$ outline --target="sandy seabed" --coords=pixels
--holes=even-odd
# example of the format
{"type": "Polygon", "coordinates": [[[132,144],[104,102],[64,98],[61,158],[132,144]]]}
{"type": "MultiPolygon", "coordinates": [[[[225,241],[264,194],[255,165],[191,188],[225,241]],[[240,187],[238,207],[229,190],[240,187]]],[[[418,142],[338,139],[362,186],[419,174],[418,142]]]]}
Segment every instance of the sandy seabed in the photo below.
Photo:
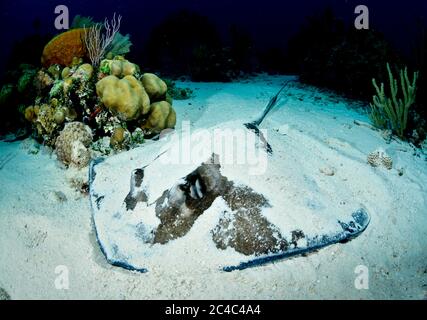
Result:
{"type": "MultiPolygon", "coordinates": [[[[65,169],[47,147],[40,147],[39,151],[32,139],[12,143],[0,142],[0,287],[14,299],[427,299],[427,168],[426,155],[409,144],[392,139],[388,144],[379,132],[368,127],[369,120],[361,103],[349,101],[318,89],[295,84],[261,126],[266,129],[277,153],[289,162],[289,170],[323,179],[331,179],[336,189],[345,184],[347,191],[330,197],[334,201],[359,201],[371,214],[371,223],[364,233],[349,243],[334,245],[304,257],[298,257],[242,271],[228,273],[184,264],[173,268],[168,264],[144,274],[108,265],[98,245],[92,221],[89,198],[75,188],[87,179],[87,170],[65,169]],[[378,148],[384,149],[393,160],[393,169],[373,168],[366,163],[367,155],[378,148]],[[360,264],[368,270],[369,289],[358,289],[355,283],[360,264]],[[64,266],[68,269],[69,289],[56,289],[55,282],[62,271],[58,266],[64,266]],[[309,158],[315,166],[306,172],[297,172],[303,168],[298,162],[309,158]],[[323,174],[332,167],[334,175],[323,174]]],[[[214,126],[219,123],[239,119],[244,123],[254,119],[286,78],[260,76],[250,80],[225,84],[211,83],[178,83],[195,89],[194,99],[174,102],[178,118],[177,130],[181,129],[182,121],[188,120],[194,129],[214,126]]],[[[274,182],[260,180],[259,186],[274,189],[274,182]]],[[[296,185],[289,192],[296,192],[300,186],[296,185]]]]}

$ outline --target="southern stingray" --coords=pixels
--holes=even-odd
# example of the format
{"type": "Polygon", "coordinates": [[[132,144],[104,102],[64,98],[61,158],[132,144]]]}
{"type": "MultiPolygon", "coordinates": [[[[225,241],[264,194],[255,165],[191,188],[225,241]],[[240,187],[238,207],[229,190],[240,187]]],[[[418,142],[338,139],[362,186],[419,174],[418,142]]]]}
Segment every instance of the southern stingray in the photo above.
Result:
{"type": "Polygon", "coordinates": [[[370,218],[366,210],[356,202],[350,203],[343,207],[330,200],[327,193],[322,193],[315,181],[303,172],[291,172],[294,181],[285,181],[281,175],[286,168],[282,159],[265,148],[266,138],[259,135],[258,130],[248,130],[242,126],[242,122],[234,121],[190,132],[177,131],[169,134],[157,141],[148,142],[141,147],[104,159],[98,159],[92,162],[90,168],[90,200],[98,242],[110,264],[142,272],[155,269],[161,265],[191,265],[228,271],[239,270],[293,256],[305,254],[333,244],[346,242],[360,235],[368,226],[370,218]],[[244,147],[238,151],[223,145],[231,140],[244,147]]]}

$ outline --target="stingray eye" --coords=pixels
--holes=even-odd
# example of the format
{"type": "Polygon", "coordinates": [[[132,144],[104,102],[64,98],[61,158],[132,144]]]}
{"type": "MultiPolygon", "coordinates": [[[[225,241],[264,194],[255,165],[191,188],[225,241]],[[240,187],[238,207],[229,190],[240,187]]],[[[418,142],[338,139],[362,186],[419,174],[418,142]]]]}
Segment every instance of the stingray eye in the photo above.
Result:
{"type": "Polygon", "coordinates": [[[194,185],[191,185],[190,190],[190,196],[194,199],[199,199],[203,198],[203,194],[201,184],[199,179],[197,179],[194,185]]]}

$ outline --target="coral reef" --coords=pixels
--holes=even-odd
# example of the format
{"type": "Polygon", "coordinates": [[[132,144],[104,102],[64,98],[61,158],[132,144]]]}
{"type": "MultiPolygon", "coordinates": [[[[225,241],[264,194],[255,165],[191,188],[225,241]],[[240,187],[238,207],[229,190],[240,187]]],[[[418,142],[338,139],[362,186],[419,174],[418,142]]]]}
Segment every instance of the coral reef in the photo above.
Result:
{"type": "Polygon", "coordinates": [[[29,66],[24,68],[23,67],[23,72],[21,76],[18,81],[17,87],[17,91],[20,93],[24,93],[27,89],[28,90],[32,83],[36,74],[36,71],[29,66]]]}
{"type": "Polygon", "coordinates": [[[83,28],[79,28],[77,29],[73,29],[62,33],[52,39],[45,47],[42,55],[41,62],[44,67],[48,67],[53,64],[57,64],[63,66],[67,66],[71,65],[74,57],[82,58],[86,56],[86,49],[84,44],[82,40],[86,34],[86,30],[83,28]]]}
{"type": "Polygon", "coordinates": [[[59,131],[60,126],[65,119],[65,114],[63,120],[59,114],[64,111],[58,108],[53,105],[43,104],[41,105],[30,106],[25,109],[24,114],[25,118],[35,126],[36,132],[39,136],[43,138],[44,142],[48,145],[53,145],[55,141],[55,132],[59,131]]]}
{"type": "Polygon", "coordinates": [[[2,115],[0,118],[0,134],[21,129],[26,130],[26,123],[21,115],[27,105],[34,103],[37,93],[35,86],[35,80],[38,70],[34,66],[27,64],[21,64],[14,70],[6,73],[4,79],[4,84],[0,88],[0,107],[2,110],[2,115]]]}
{"type": "Polygon", "coordinates": [[[106,57],[110,57],[121,56],[130,52],[130,47],[132,46],[132,42],[130,40],[130,36],[129,34],[123,35],[122,34],[118,32],[113,39],[113,40],[109,47],[107,52],[106,57]]]}
{"type": "Polygon", "coordinates": [[[393,161],[391,157],[383,150],[380,148],[370,153],[367,157],[367,163],[369,164],[373,167],[378,167],[382,166],[389,170],[391,170],[393,166],[393,161]]]}
{"type": "Polygon", "coordinates": [[[127,144],[129,144],[130,136],[131,136],[128,130],[125,129],[121,127],[115,128],[110,139],[110,146],[114,149],[124,149],[127,144]]]}
{"type": "Polygon", "coordinates": [[[54,64],[48,67],[47,71],[51,77],[56,80],[60,78],[61,74],[61,70],[62,70],[61,66],[56,64],[54,64]]]}
{"type": "Polygon", "coordinates": [[[142,75],[141,81],[145,89],[151,100],[152,101],[156,101],[156,100],[165,98],[165,95],[168,89],[166,84],[164,81],[154,74],[150,73],[146,73],[142,75]]]}
{"type": "Polygon", "coordinates": [[[91,130],[89,127],[80,122],[72,122],[65,125],[64,129],[62,130],[55,143],[56,151],[59,160],[63,162],[64,164],[74,166],[78,168],[82,168],[89,164],[91,157],[90,149],[89,148],[93,138],[91,130]]]}
{"type": "Polygon", "coordinates": [[[116,14],[114,13],[112,20],[105,19],[104,24],[94,24],[88,29],[84,28],[85,32],[82,39],[83,39],[88,56],[90,59],[93,66],[98,66],[101,60],[105,55],[107,50],[108,50],[120,28],[121,20],[122,17],[119,15],[116,20],[116,14]]]}
{"type": "Polygon", "coordinates": [[[74,79],[79,80],[86,81],[90,80],[93,74],[93,68],[91,64],[86,63],[81,65],[80,65],[72,75],[71,77],[74,79]]]}
{"type": "Polygon", "coordinates": [[[49,90],[52,85],[53,85],[54,81],[50,75],[45,71],[43,70],[39,70],[36,75],[34,81],[34,85],[38,94],[38,95],[42,95],[47,91],[49,90]]]}
{"type": "Polygon", "coordinates": [[[65,32],[53,38],[45,47],[41,58],[42,68],[22,65],[11,83],[3,86],[0,92],[0,105],[7,104],[12,100],[20,101],[18,109],[21,118],[31,125],[34,138],[55,149],[59,159],[66,164],[80,167],[86,165],[90,158],[90,154],[94,151],[99,155],[105,155],[136,147],[145,141],[146,135],[159,134],[163,129],[175,127],[176,114],[172,107],[172,99],[167,93],[168,87],[164,81],[154,74],[150,73],[142,74],[138,65],[127,60],[122,54],[128,52],[130,46],[129,35],[123,36],[118,33],[120,21],[113,18],[114,27],[110,32],[104,23],[105,33],[112,37],[106,42],[104,47],[90,47],[97,50],[96,56],[90,56],[86,46],[94,45],[89,38],[85,38],[87,31],[80,25],[90,28],[92,36],[102,35],[100,25],[94,23],[92,19],[78,16],[75,20],[74,29],[65,32]]]}
{"type": "Polygon", "coordinates": [[[128,61],[121,56],[117,56],[113,59],[105,59],[101,61],[100,67],[100,71],[105,74],[112,75],[117,77],[122,78],[129,75],[136,76],[139,71],[139,67],[135,64],[128,61]]]}
{"type": "Polygon", "coordinates": [[[122,120],[126,121],[135,120],[141,116],[147,114],[150,108],[150,99],[141,83],[134,76],[125,76],[122,80],[113,75],[104,78],[97,82],[96,87],[96,91],[101,100],[104,105],[122,120]]]}
{"type": "Polygon", "coordinates": [[[160,133],[163,129],[174,128],[176,121],[176,113],[172,107],[169,103],[165,101],[157,102],[151,104],[150,113],[147,119],[141,127],[148,135],[160,133]]]}
{"type": "Polygon", "coordinates": [[[103,24],[99,23],[94,23],[92,17],[83,17],[78,15],[73,19],[72,28],[88,28],[84,38],[83,39],[86,48],[93,65],[98,65],[102,58],[106,57],[110,59],[117,56],[121,56],[130,52],[130,48],[132,45],[129,34],[123,35],[119,32],[121,20],[120,14],[116,19],[115,13],[111,21],[106,19],[103,24]],[[103,28],[105,32],[102,33],[103,28]]]}
{"type": "Polygon", "coordinates": [[[91,110],[85,110],[88,103],[87,99],[94,99],[90,96],[93,92],[89,83],[93,73],[93,69],[91,65],[87,64],[72,67],[64,80],[59,79],[64,72],[58,65],[53,65],[55,70],[50,70],[56,74],[55,79],[50,76],[48,72],[41,70],[36,74],[33,84],[37,93],[35,104],[23,109],[23,113],[26,120],[33,124],[37,134],[46,144],[53,146],[57,135],[62,128],[65,122],[74,121],[80,115],[91,110]],[[79,113],[74,109],[80,107],[79,113]]]}

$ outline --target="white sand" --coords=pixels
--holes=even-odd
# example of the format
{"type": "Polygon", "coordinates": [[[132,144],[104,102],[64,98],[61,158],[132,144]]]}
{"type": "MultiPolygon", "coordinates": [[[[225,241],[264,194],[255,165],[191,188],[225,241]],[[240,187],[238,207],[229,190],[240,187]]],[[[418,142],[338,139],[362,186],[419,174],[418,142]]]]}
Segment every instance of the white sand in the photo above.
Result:
{"type": "MultiPolygon", "coordinates": [[[[74,190],[71,180],[85,179],[87,171],[65,170],[43,146],[37,155],[29,153],[34,149],[33,140],[13,143],[0,142],[0,288],[4,288],[13,299],[153,299],[157,298],[188,299],[372,299],[421,299],[426,297],[427,289],[427,167],[426,156],[412,148],[409,144],[396,141],[387,144],[380,133],[364,126],[355,125],[354,120],[370,123],[357,104],[348,102],[313,88],[292,88],[291,95],[269,115],[261,127],[269,128],[268,137],[276,154],[281,156],[287,165],[280,179],[287,179],[290,190],[285,190],[290,198],[305,192],[300,181],[314,180],[322,196],[329,195],[331,203],[346,205],[350,203],[360,203],[371,213],[371,223],[362,235],[347,244],[331,246],[307,257],[299,257],[252,269],[228,273],[195,265],[191,268],[165,265],[144,274],[128,271],[108,264],[98,246],[92,225],[89,198],[74,190]],[[371,168],[366,162],[366,156],[381,146],[393,159],[393,169],[371,168]],[[55,267],[65,265],[69,271],[69,290],[55,289],[55,267]],[[369,271],[369,290],[355,289],[355,267],[365,265],[369,271]],[[333,176],[324,175],[320,170],[327,171],[332,169],[336,172],[333,176]]],[[[222,122],[241,119],[242,123],[254,119],[283,82],[284,77],[259,77],[243,83],[217,84],[185,83],[195,89],[196,97],[191,100],[174,102],[179,121],[190,120],[192,128],[210,127],[222,122]]],[[[260,179],[259,188],[267,191],[280,184],[260,179]]]]}

